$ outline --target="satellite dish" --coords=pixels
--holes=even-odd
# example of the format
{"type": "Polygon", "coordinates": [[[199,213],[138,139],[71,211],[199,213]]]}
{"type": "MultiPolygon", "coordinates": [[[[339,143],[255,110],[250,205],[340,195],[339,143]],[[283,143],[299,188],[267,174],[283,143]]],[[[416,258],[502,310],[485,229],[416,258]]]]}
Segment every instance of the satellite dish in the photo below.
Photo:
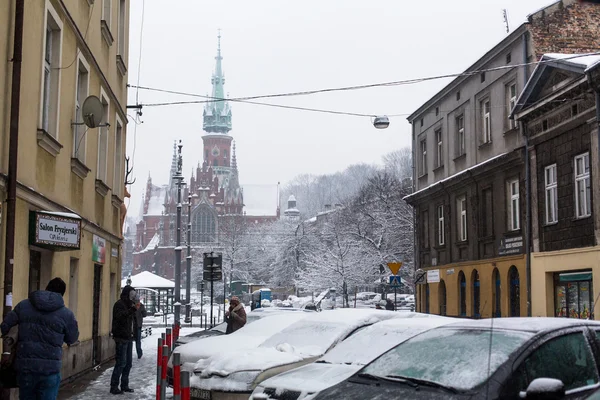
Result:
{"type": "Polygon", "coordinates": [[[385,129],[389,126],[390,122],[388,117],[386,116],[376,116],[373,122],[374,127],[378,129],[385,129]]]}
{"type": "Polygon", "coordinates": [[[103,116],[104,108],[99,98],[93,95],[91,95],[84,100],[82,108],[82,112],[83,120],[86,126],[90,128],[97,128],[103,120],[103,116]]]}

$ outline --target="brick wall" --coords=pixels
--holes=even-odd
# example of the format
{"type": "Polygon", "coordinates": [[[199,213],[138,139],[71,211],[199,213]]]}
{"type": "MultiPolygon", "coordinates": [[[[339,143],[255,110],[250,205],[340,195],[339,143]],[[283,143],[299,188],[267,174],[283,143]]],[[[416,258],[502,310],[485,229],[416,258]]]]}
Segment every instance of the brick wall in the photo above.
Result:
{"type": "MultiPolygon", "coordinates": [[[[591,149],[590,135],[590,124],[584,124],[538,145],[537,149],[538,215],[540,223],[540,251],[551,251],[590,246],[595,245],[594,226],[594,221],[592,217],[580,219],[575,219],[574,185],[574,157],[591,149]],[[554,163],[557,167],[558,223],[551,225],[545,225],[545,192],[544,171],[545,167],[554,163]]],[[[594,177],[590,176],[592,184],[594,184],[594,177]]]]}
{"type": "Polygon", "coordinates": [[[529,18],[529,29],[533,43],[533,47],[536,61],[545,53],[586,53],[600,51],[600,5],[592,4],[582,4],[572,0],[562,0],[556,4],[532,14],[529,18]]]}

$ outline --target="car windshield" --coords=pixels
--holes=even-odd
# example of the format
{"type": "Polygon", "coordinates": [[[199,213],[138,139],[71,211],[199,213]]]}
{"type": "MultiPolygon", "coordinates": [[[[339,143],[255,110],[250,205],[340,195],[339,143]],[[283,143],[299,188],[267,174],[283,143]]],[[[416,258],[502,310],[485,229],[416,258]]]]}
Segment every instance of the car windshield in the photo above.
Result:
{"type": "Polygon", "coordinates": [[[481,384],[522,345],[534,335],[532,333],[519,331],[459,329],[439,329],[426,332],[403,343],[386,353],[360,372],[382,377],[391,376],[421,379],[434,382],[461,390],[470,390],[481,384]]]}

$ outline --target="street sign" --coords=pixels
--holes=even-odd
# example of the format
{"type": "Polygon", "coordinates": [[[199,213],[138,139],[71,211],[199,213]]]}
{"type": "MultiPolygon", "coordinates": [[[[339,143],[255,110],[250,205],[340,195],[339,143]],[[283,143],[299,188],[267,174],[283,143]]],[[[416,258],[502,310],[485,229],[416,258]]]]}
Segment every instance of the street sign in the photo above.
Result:
{"type": "Polygon", "coordinates": [[[393,275],[398,275],[398,273],[402,265],[402,262],[389,262],[391,263],[387,263],[388,268],[389,268],[393,275]]]}
{"type": "Polygon", "coordinates": [[[203,274],[203,280],[206,281],[219,281],[223,279],[222,274],[222,272],[212,274],[209,272],[204,271],[203,274]]]}
{"type": "Polygon", "coordinates": [[[389,282],[390,286],[395,287],[399,287],[401,284],[401,277],[397,275],[391,275],[393,276],[389,276],[389,282]]]}
{"type": "Polygon", "coordinates": [[[426,278],[427,274],[424,270],[420,269],[419,269],[415,271],[415,284],[426,284],[426,278]]]}
{"type": "Polygon", "coordinates": [[[222,270],[222,254],[213,255],[212,253],[204,253],[203,264],[203,280],[212,282],[215,281],[219,281],[223,279],[222,270]]]}

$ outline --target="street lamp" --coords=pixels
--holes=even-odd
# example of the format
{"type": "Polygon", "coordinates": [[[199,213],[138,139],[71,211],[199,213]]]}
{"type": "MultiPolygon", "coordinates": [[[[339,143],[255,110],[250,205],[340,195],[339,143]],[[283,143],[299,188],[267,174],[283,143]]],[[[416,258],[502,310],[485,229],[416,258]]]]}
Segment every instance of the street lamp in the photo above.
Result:
{"type": "Polygon", "coordinates": [[[187,246],[186,269],[186,305],[185,316],[186,314],[185,323],[192,323],[191,312],[191,293],[190,295],[191,287],[191,262],[192,258],[191,253],[191,206],[192,196],[188,194],[188,204],[187,202],[188,210],[187,237],[187,246]]]}
{"type": "Polygon", "coordinates": [[[374,121],[373,119],[373,124],[376,129],[384,129],[388,128],[389,124],[390,124],[389,117],[384,115],[385,116],[375,116],[374,121]]]}
{"type": "Polygon", "coordinates": [[[182,250],[181,243],[181,213],[182,209],[181,198],[181,188],[183,183],[182,166],[182,157],[181,153],[182,149],[181,139],[178,145],[178,152],[177,169],[176,174],[172,177],[176,180],[177,188],[177,208],[176,231],[175,263],[175,302],[174,306],[175,320],[175,324],[178,330],[180,326],[181,288],[181,254],[182,250]]]}

